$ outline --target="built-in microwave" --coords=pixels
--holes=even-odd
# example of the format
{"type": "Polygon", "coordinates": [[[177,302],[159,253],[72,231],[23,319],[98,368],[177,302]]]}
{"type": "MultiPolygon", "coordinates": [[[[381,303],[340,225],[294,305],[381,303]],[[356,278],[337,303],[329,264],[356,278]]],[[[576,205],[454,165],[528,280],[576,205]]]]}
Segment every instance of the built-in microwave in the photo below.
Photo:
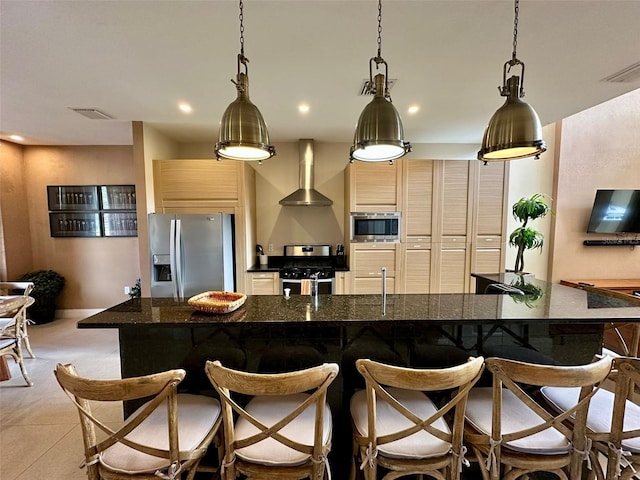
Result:
{"type": "Polygon", "coordinates": [[[401,212],[351,212],[351,236],[350,238],[352,242],[400,242],[401,218],[401,212]]]}

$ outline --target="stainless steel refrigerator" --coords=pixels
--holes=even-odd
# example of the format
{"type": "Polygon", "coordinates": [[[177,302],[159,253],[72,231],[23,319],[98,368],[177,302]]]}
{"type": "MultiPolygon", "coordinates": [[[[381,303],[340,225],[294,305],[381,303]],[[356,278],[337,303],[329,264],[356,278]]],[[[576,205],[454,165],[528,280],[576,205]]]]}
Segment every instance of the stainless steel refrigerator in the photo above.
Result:
{"type": "Polygon", "coordinates": [[[235,291],[234,250],[234,228],[232,214],[149,214],[149,241],[151,260],[151,297],[171,297],[183,300],[202,292],[212,290],[235,291]]]}

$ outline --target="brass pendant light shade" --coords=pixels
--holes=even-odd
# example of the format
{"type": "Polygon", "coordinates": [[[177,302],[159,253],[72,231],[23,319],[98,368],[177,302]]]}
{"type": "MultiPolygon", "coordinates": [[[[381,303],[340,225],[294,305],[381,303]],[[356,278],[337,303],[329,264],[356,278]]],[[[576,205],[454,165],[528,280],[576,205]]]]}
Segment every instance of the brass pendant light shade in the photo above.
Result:
{"type": "Polygon", "coordinates": [[[365,108],[359,118],[354,137],[354,142],[350,152],[350,159],[373,162],[384,161],[392,161],[406,154],[411,148],[410,143],[403,140],[403,126],[399,115],[392,103],[383,96],[385,77],[381,73],[375,76],[376,92],[374,98],[365,108]]]}
{"type": "Polygon", "coordinates": [[[269,136],[266,124],[260,111],[249,99],[248,86],[248,75],[239,72],[236,85],[238,93],[236,99],[228,106],[223,115],[220,123],[218,144],[216,144],[215,151],[217,158],[221,157],[236,160],[266,160],[275,154],[275,148],[269,144],[269,136]]]}
{"type": "Polygon", "coordinates": [[[496,111],[490,120],[483,137],[482,147],[478,155],[478,159],[486,162],[493,161],[501,161],[536,156],[546,150],[546,145],[542,137],[542,127],[537,114],[533,108],[519,98],[519,77],[513,75],[508,81],[509,94],[503,106],[496,111]]]}
{"type": "Polygon", "coordinates": [[[525,64],[516,57],[518,25],[519,0],[514,0],[515,7],[512,58],[503,65],[503,85],[499,90],[502,97],[507,97],[504,105],[497,110],[491,118],[485,131],[481,148],[478,154],[478,159],[485,162],[496,161],[504,161],[534,156],[537,157],[546,150],[546,145],[542,137],[542,130],[541,123],[537,114],[531,106],[521,100],[524,95],[524,80],[525,64]],[[515,66],[521,66],[522,84],[520,77],[513,75],[507,80],[507,73],[515,66]]]}
{"type": "Polygon", "coordinates": [[[256,161],[260,162],[275,155],[275,148],[270,144],[268,130],[262,115],[256,106],[249,99],[248,59],[244,55],[243,1],[239,0],[240,40],[240,52],[237,58],[237,76],[234,82],[237,92],[237,98],[227,107],[220,122],[218,140],[215,146],[215,154],[217,159],[225,158],[235,160],[256,161]],[[244,66],[244,72],[240,71],[244,66]]]}
{"type": "Polygon", "coordinates": [[[355,131],[353,145],[350,150],[350,162],[357,160],[371,162],[387,161],[391,163],[412,150],[409,142],[405,142],[401,118],[391,101],[388,85],[388,66],[386,62],[381,56],[381,13],[382,9],[381,0],[378,0],[378,49],[377,56],[370,59],[369,93],[375,94],[373,100],[365,107],[360,116],[355,131]],[[385,68],[385,74],[376,74],[374,80],[372,67],[375,64],[377,70],[382,63],[385,68]]]}

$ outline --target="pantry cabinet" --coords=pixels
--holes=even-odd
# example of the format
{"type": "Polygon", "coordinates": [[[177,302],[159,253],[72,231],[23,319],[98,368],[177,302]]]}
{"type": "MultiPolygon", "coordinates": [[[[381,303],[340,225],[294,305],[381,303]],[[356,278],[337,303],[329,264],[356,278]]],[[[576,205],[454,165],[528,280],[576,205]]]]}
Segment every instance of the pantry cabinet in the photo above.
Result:
{"type": "MultiPolygon", "coordinates": [[[[345,204],[349,202],[350,210],[385,211],[392,210],[402,213],[401,243],[395,245],[395,263],[393,275],[386,269],[397,293],[459,293],[473,291],[474,285],[470,278],[471,273],[490,273],[503,271],[506,245],[506,226],[508,182],[508,163],[495,162],[484,165],[477,161],[408,159],[404,158],[395,161],[395,173],[387,168],[388,164],[369,164],[358,162],[349,166],[346,171],[345,204]],[[395,191],[389,184],[394,177],[396,182],[395,191]]],[[[372,244],[350,243],[349,213],[345,211],[345,241],[349,248],[352,293],[378,293],[380,289],[375,272],[381,264],[382,255],[371,257],[372,244]]],[[[380,252],[390,247],[377,244],[380,252]]],[[[388,251],[385,262],[389,264],[391,256],[388,251]]]]}

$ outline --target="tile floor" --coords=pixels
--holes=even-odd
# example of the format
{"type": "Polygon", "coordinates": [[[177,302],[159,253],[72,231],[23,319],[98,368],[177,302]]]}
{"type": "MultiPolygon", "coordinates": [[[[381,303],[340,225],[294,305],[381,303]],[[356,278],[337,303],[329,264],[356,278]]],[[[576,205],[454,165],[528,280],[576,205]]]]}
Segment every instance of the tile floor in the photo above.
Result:
{"type": "MultiPolygon", "coordinates": [[[[83,457],[82,440],[76,408],[65,395],[55,380],[53,371],[57,363],[72,363],[76,365],[80,374],[100,378],[114,378],[120,376],[117,331],[108,329],[90,330],[76,329],[76,323],[80,318],[76,317],[58,319],[48,324],[29,326],[29,332],[32,348],[37,358],[25,357],[26,368],[34,383],[34,387],[27,387],[18,367],[11,358],[7,358],[12,376],[11,380],[0,382],[0,480],[87,480],[85,470],[78,467],[83,457]]],[[[114,406],[113,417],[116,421],[122,418],[120,407],[114,406]]]]}

